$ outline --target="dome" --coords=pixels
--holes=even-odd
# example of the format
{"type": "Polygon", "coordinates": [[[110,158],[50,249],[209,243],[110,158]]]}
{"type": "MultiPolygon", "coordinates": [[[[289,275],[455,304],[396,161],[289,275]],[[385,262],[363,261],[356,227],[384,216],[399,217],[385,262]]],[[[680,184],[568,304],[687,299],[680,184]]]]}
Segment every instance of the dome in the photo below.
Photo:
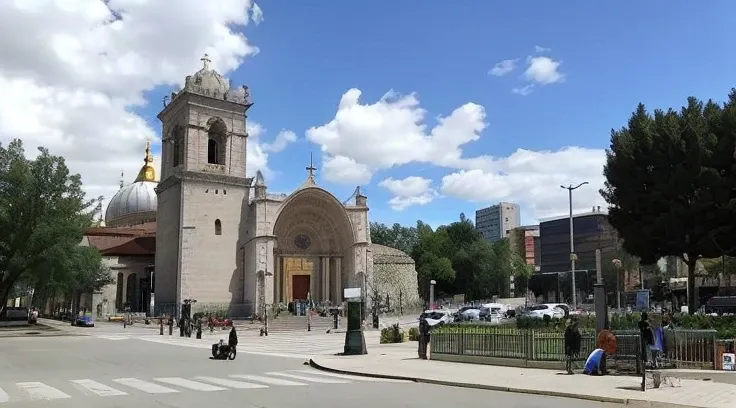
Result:
{"type": "Polygon", "coordinates": [[[157,208],[157,195],[155,189],[157,186],[155,170],[152,164],[153,160],[150,151],[150,144],[147,140],[144,160],[144,164],[141,168],[134,183],[127,186],[123,186],[121,181],[121,188],[112,198],[107,208],[104,221],[111,226],[131,225],[155,220],[157,208]]]}
{"type": "Polygon", "coordinates": [[[206,54],[202,59],[204,64],[203,68],[191,76],[186,77],[185,82],[185,89],[196,93],[201,94],[215,98],[224,98],[230,89],[230,84],[228,79],[224,77],[214,70],[209,68],[209,64],[211,61],[206,54]]]}
{"type": "Polygon", "coordinates": [[[158,183],[150,181],[138,181],[122,188],[114,195],[107,208],[105,216],[105,223],[111,226],[118,223],[115,221],[124,221],[124,219],[131,221],[131,225],[151,220],[149,216],[153,216],[154,220],[157,209],[157,197],[155,189],[158,183]],[[137,214],[141,219],[133,219],[139,217],[129,217],[137,214]]]}

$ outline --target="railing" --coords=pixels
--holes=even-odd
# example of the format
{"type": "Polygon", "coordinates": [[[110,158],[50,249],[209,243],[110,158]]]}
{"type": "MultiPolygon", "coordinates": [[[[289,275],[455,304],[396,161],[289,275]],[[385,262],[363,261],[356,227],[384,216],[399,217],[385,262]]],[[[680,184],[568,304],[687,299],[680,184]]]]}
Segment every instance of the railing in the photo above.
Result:
{"type": "MultiPolygon", "coordinates": [[[[564,332],[540,329],[522,329],[487,326],[476,327],[459,325],[452,325],[436,330],[431,337],[431,354],[438,354],[515,359],[533,361],[565,361],[564,342],[564,332]]],[[[715,368],[716,357],[716,330],[664,330],[665,348],[665,359],[676,367],[715,368]]],[[[638,331],[616,331],[617,339],[617,353],[611,358],[616,361],[639,360],[640,340],[638,331]]],[[[581,351],[577,359],[583,360],[596,348],[595,333],[591,331],[582,331],[581,351]]]]}

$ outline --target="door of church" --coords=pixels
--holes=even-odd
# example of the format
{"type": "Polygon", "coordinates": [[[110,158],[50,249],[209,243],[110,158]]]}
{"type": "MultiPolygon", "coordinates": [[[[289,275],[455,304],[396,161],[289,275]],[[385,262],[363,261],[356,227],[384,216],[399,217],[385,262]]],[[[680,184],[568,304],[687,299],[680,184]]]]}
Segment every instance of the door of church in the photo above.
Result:
{"type": "Polygon", "coordinates": [[[292,275],[292,299],[297,300],[306,300],[307,298],[310,287],[310,275],[292,275]]]}

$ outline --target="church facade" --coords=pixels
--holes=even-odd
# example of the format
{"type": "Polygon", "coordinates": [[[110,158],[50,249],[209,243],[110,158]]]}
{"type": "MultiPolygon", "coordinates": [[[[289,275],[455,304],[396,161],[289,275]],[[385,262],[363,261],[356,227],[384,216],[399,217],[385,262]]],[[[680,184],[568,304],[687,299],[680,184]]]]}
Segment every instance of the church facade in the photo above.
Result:
{"type": "MultiPolygon", "coordinates": [[[[367,200],[358,187],[350,199],[343,202],[317,184],[310,164],[301,186],[289,195],[269,193],[264,176],[258,171],[253,177],[246,177],[247,112],[252,105],[247,87],[231,88],[228,80],[209,67],[209,60],[205,55],[203,68],[186,79],[184,89],[172,94],[158,116],[162,123],[162,157],[160,181],[156,183],[149,153],[135,183],[121,188],[111,201],[105,217],[106,225],[89,229],[85,243],[101,249],[117,281],[89,300],[102,315],[118,313],[124,309],[151,314],[172,313],[187,299],[196,300],[195,309],[226,309],[231,316],[260,315],[267,305],[311,299],[320,303],[341,304],[344,288],[357,287],[370,291],[374,286],[373,262],[375,249],[379,257],[390,248],[371,245],[367,200]]],[[[418,297],[415,286],[404,290],[405,300],[418,297]]],[[[408,282],[417,280],[412,266],[408,282]]]]}

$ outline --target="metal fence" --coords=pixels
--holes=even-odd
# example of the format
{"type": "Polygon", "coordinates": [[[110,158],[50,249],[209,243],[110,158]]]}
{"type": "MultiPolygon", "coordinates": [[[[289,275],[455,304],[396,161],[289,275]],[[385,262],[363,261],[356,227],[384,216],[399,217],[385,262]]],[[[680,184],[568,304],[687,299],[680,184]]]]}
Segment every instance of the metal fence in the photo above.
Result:
{"type": "MultiPolygon", "coordinates": [[[[486,327],[471,327],[459,325],[445,327],[434,332],[431,339],[431,354],[440,354],[518,359],[534,361],[565,361],[564,333],[556,330],[507,328],[490,326],[486,327]]],[[[716,357],[716,330],[664,330],[664,341],[663,360],[673,367],[708,368],[715,368],[716,357]]],[[[640,352],[640,336],[638,331],[615,331],[617,338],[617,353],[610,358],[617,364],[626,361],[636,362],[637,371],[640,352]]],[[[582,330],[581,352],[577,359],[584,360],[596,347],[595,332],[582,330]]]]}
{"type": "MultiPolygon", "coordinates": [[[[214,316],[222,318],[226,317],[235,318],[250,318],[254,313],[254,303],[210,303],[199,302],[192,304],[191,314],[199,313],[210,314],[214,316]]],[[[180,305],[175,303],[155,303],[153,316],[161,316],[165,315],[172,316],[178,316],[180,305]]]]}

